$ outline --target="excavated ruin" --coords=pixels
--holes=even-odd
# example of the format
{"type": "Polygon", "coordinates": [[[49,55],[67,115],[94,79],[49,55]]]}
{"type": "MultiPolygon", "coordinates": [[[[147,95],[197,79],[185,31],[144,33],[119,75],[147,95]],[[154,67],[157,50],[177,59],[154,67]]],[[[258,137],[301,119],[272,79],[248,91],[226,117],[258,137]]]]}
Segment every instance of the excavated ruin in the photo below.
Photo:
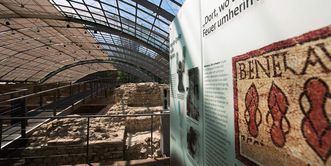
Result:
{"type": "MultiPolygon", "coordinates": [[[[111,118],[91,118],[89,132],[89,145],[92,157],[89,159],[93,162],[104,162],[124,159],[144,159],[150,157],[158,157],[162,156],[160,148],[160,134],[159,130],[160,124],[160,118],[155,116],[153,119],[148,115],[143,117],[111,118]],[[153,129],[153,138],[151,142],[151,126],[153,129]],[[123,151],[125,151],[126,156],[123,156],[123,151]]],[[[27,163],[35,163],[64,164],[84,163],[85,158],[87,131],[87,118],[77,118],[79,115],[71,115],[73,118],[54,120],[44,124],[37,128],[30,136],[30,140],[24,154],[27,158],[27,163]],[[53,158],[54,159],[44,158],[29,158],[29,156],[48,156],[56,154],[67,154],[67,157],[53,158]],[[70,155],[75,153],[75,157],[70,155]]],[[[112,100],[116,102],[112,106],[108,106],[109,110],[104,113],[108,115],[127,114],[136,114],[157,113],[162,112],[163,106],[161,93],[164,88],[168,88],[167,85],[152,83],[130,83],[122,85],[114,90],[113,98],[112,100]]]]}
{"type": "MultiPolygon", "coordinates": [[[[148,83],[142,83],[134,84],[132,83],[123,85],[115,89],[114,98],[115,103],[109,110],[106,114],[139,114],[158,113],[162,112],[163,108],[163,103],[161,93],[164,89],[168,89],[168,86],[164,84],[148,83]]],[[[126,141],[126,159],[142,159],[150,157],[161,157],[160,144],[160,134],[159,130],[160,124],[160,117],[157,116],[153,117],[153,122],[151,116],[144,116],[142,117],[129,117],[125,119],[126,130],[127,134],[126,141]],[[152,127],[153,131],[153,141],[151,141],[150,132],[152,127]]]]}

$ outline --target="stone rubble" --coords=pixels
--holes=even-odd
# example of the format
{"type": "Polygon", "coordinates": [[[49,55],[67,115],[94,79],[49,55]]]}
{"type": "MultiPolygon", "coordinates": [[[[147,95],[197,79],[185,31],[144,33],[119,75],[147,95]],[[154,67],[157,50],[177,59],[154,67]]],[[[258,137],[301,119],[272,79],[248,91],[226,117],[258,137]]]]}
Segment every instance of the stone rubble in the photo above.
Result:
{"type": "Polygon", "coordinates": [[[162,156],[160,148],[160,135],[159,131],[155,131],[153,132],[153,136],[152,147],[151,144],[151,134],[149,131],[139,132],[133,134],[129,132],[126,140],[126,144],[129,148],[126,151],[126,159],[143,159],[155,157],[160,157],[162,156]],[[152,149],[150,148],[153,148],[153,157],[152,154],[152,149]]]}
{"type": "MultiPolygon", "coordinates": [[[[34,131],[31,136],[30,146],[48,146],[49,144],[53,145],[58,144],[82,144],[86,142],[87,128],[87,118],[68,118],[64,119],[55,120],[51,121],[38,127],[38,130],[34,131]]],[[[116,138],[120,138],[120,136],[124,134],[124,125],[123,127],[124,122],[114,122],[109,118],[91,118],[90,121],[90,126],[89,131],[90,129],[89,141],[97,141],[101,140],[105,141],[106,140],[110,141],[116,138]]],[[[78,115],[70,115],[74,117],[78,115]]]]}
{"type": "MultiPolygon", "coordinates": [[[[53,120],[40,126],[29,136],[30,140],[25,150],[24,149],[25,163],[28,165],[54,165],[71,164],[84,163],[86,160],[87,125],[87,119],[76,117],[78,115],[70,115],[75,118],[58,119],[60,120],[53,120]]],[[[90,162],[105,162],[123,159],[124,135],[125,127],[123,121],[114,122],[112,118],[90,118],[89,135],[89,148],[91,157],[90,162]]]]}

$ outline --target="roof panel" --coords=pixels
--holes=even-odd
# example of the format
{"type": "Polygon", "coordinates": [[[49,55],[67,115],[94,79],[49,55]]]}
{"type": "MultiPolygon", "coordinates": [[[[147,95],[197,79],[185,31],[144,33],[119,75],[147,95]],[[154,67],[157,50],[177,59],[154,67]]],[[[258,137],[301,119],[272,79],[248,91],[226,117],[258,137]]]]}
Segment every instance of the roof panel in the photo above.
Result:
{"type": "MultiPolygon", "coordinates": [[[[97,59],[107,59],[110,57],[118,58],[127,62],[135,62],[143,68],[152,72],[159,71],[152,66],[165,67],[163,72],[167,73],[167,59],[162,58],[162,52],[168,54],[168,39],[169,35],[168,30],[171,19],[178,10],[182,3],[174,0],[150,0],[146,1],[132,0],[101,0],[97,1],[93,0],[50,0],[52,3],[46,0],[41,1],[37,0],[22,1],[12,0],[2,0],[0,6],[0,67],[1,65],[0,75],[1,79],[13,79],[23,81],[25,79],[37,81],[52,71],[60,68],[66,65],[75,63],[79,61],[97,59]],[[65,21],[65,17],[81,19],[122,31],[122,33],[103,32],[94,30],[92,24],[85,25],[72,22],[65,21]],[[6,24],[7,20],[11,24],[6,24]]],[[[69,70],[51,79],[58,80],[73,79],[80,73],[93,72],[108,69],[107,64],[97,64],[93,65],[77,67],[69,70]]]]}
{"type": "Polygon", "coordinates": [[[59,0],[51,0],[60,10],[65,7],[71,8],[77,12],[71,12],[64,11],[66,16],[72,16],[102,24],[106,24],[111,27],[122,31],[128,34],[136,37],[167,53],[169,48],[167,44],[169,35],[168,28],[171,20],[167,19],[170,14],[173,18],[182,4],[182,2],[170,0],[165,0],[161,1],[159,0],[139,1],[135,0],[120,0],[112,1],[100,0],[102,1],[86,0],[81,1],[75,0],[69,1],[76,5],[65,4],[59,0]],[[163,10],[158,10],[160,8],[163,10]]]}

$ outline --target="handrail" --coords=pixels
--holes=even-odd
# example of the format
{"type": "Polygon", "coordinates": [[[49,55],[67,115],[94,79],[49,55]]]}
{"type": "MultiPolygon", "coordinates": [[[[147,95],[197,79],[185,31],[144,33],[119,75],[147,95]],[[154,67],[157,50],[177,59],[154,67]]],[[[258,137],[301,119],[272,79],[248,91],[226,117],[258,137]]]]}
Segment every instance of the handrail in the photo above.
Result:
{"type": "Polygon", "coordinates": [[[82,81],[84,82],[75,83],[70,85],[66,85],[59,87],[54,88],[42,91],[29,94],[22,96],[21,96],[14,98],[2,101],[0,103],[1,104],[17,100],[33,96],[49,92],[65,88],[72,86],[80,85],[83,84],[87,83],[92,82],[103,80],[107,80],[105,79],[95,79],[97,80],[82,81]]]}
{"type": "Polygon", "coordinates": [[[0,97],[3,96],[9,95],[22,92],[29,90],[27,89],[17,89],[17,90],[4,93],[0,94],[0,97]]]}
{"type": "Polygon", "coordinates": [[[64,119],[77,118],[81,119],[86,118],[100,118],[123,117],[133,117],[150,116],[166,116],[171,114],[168,112],[164,112],[162,113],[157,113],[139,114],[125,114],[107,115],[87,115],[69,116],[48,116],[30,117],[0,117],[0,120],[18,120],[35,119],[64,119]]]}
{"type": "MultiPolygon", "coordinates": [[[[87,120],[86,125],[87,125],[86,140],[86,153],[84,153],[86,157],[85,158],[87,164],[90,165],[90,152],[89,148],[90,134],[89,129],[90,131],[90,118],[114,118],[119,117],[117,118],[124,117],[133,117],[150,116],[151,118],[151,125],[150,127],[151,137],[150,141],[151,155],[153,155],[153,117],[156,116],[161,116],[159,117],[166,116],[170,116],[170,112],[168,110],[164,110],[164,112],[155,113],[137,114],[127,114],[107,115],[91,115],[71,116],[53,116],[33,117],[14,117],[8,118],[0,117],[0,138],[2,138],[2,120],[13,120],[15,119],[17,120],[21,119],[23,124],[28,119],[46,119],[50,120],[59,119],[67,119],[74,118],[85,119],[87,120]]],[[[21,130],[21,139],[26,139],[27,137],[26,138],[25,127],[24,129],[22,125],[21,130]]],[[[0,146],[2,142],[0,140],[0,146]]],[[[19,156],[17,159],[21,159],[19,156]]],[[[1,145],[0,149],[2,149],[1,145]]]]}
{"type": "MultiPolygon", "coordinates": [[[[34,110],[27,111],[26,113],[30,113],[34,112],[39,109],[46,107],[49,105],[53,104],[54,103],[50,103],[45,105],[32,109],[34,110]]],[[[11,109],[7,111],[1,112],[0,116],[11,112],[15,111],[15,107],[14,109],[11,109]]],[[[98,90],[101,91],[107,88],[102,88],[98,90]]],[[[88,95],[90,96],[87,96],[84,98],[83,99],[90,97],[92,95],[88,95]]],[[[93,93],[95,93],[99,92],[97,91],[95,92],[93,93]]]]}

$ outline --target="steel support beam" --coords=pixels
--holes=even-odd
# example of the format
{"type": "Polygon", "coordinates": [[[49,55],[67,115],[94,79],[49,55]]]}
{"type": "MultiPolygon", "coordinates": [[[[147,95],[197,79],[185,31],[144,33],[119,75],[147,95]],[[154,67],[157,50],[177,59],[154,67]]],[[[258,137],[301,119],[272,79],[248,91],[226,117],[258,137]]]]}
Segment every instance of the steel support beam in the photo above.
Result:
{"type": "Polygon", "coordinates": [[[175,16],[170,13],[162,8],[146,0],[131,0],[133,1],[140,5],[141,5],[159,15],[160,15],[166,19],[170,21],[172,21],[173,20],[175,16]]]}
{"type": "MultiPolygon", "coordinates": [[[[149,72],[134,65],[129,63],[116,60],[109,60],[96,59],[92,60],[80,61],[78,62],[66,65],[56,70],[51,72],[48,74],[43,78],[39,81],[39,83],[43,83],[47,81],[49,79],[61,72],[69,69],[76,66],[88,64],[97,63],[109,63],[114,65],[118,67],[117,65],[124,65],[128,66],[128,65],[147,75],[150,75],[154,77],[158,77],[149,72]]],[[[126,68],[121,68],[124,69],[126,68]]]]}

